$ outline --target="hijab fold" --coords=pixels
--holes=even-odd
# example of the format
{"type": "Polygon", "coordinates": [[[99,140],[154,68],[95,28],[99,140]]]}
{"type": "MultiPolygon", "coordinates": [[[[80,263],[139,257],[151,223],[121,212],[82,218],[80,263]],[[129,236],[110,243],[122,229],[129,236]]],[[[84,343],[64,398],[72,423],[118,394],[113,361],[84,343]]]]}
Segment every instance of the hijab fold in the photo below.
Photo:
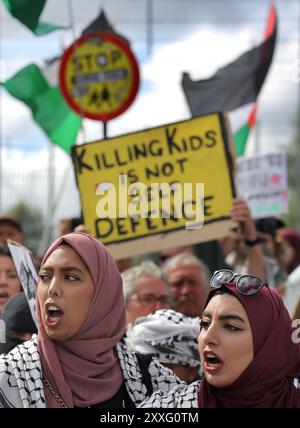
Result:
{"type": "MultiPolygon", "coordinates": [[[[257,294],[250,296],[244,296],[237,291],[234,283],[224,283],[222,287],[227,289],[236,296],[246,310],[252,331],[254,357],[250,364],[237,380],[227,387],[221,388],[214,387],[205,380],[201,383],[199,391],[199,407],[249,408],[300,408],[300,393],[293,384],[295,378],[300,372],[300,344],[292,342],[292,322],[282,300],[274,289],[263,287],[257,294]]],[[[217,289],[210,292],[206,305],[217,291],[217,289]]]]}
{"type": "MultiPolygon", "coordinates": [[[[53,341],[46,333],[42,324],[39,304],[37,300],[38,322],[39,320],[38,347],[41,359],[43,374],[68,407],[86,407],[103,402],[113,397],[120,387],[123,381],[123,377],[114,348],[125,332],[125,310],[122,286],[122,280],[113,258],[103,245],[90,235],[79,233],[72,233],[61,237],[54,242],[47,252],[42,261],[42,266],[50,255],[59,245],[66,244],[70,245],[82,259],[88,268],[94,283],[95,291],[87,317],[77,333],[70,339],[63,341],[53,341]]],[[[47,407],[59,407],[58,403],[46,389],[46,401],[47,407]]]]}

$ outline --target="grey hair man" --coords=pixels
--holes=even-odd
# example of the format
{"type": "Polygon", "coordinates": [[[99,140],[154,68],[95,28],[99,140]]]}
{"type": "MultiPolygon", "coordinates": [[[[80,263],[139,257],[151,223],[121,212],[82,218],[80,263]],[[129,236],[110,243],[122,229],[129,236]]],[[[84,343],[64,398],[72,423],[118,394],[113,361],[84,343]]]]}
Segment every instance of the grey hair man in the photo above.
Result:
{"type": "Polygon", "coordinates": [[[175,303],[175,310],[182,313],[187,316],[192,317],[201,316],[208,294],[210,273],[206,265],[193,254],[183,253],[179,253],[168,260],[163,269],[167,277],[172,290],[173,296],[175,303]]]}
{"type": "Polygon", "coordinates": [[[127,324],[134,323],[138,317],[145,316],[159,309],[169,309],[171,306],[171,290],[164,277],[161,269],[150,260],[146,260],[139,265],[128,269],[122,273],[123,285],[123,289],[125,300],[127,324]]]}

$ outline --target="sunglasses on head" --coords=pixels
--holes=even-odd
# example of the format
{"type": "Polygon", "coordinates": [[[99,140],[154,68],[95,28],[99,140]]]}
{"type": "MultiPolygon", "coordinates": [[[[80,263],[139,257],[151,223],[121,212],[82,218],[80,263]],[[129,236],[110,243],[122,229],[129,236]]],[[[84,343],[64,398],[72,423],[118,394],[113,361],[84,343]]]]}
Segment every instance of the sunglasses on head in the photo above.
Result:
{"type": "Polygon", "coordinates": [[[242,275],[226,269],[215,271],[210,281],[210,286],[216,289],[221,287],[224,283],[228,283],[233,281],[237,276],[236,287],[237,291],[241,294],[246,296],[250,296],[256,294],[261,290],[263,286],[268,286],[261,279],[253,275],[248,274],[242,275]]]}

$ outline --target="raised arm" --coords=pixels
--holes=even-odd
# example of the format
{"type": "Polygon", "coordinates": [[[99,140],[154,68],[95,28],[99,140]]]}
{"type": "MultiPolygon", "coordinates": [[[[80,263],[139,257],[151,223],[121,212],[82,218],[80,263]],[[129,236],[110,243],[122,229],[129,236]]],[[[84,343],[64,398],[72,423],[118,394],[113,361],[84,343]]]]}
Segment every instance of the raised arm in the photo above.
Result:
{"type": "Polygon", "coordinates": [[[231,219],[239,223],[240,230],[246,245],[248,262],[248,273],[259,277],[265,281],[267,277],[262,250],[257,234],[254,222],[247,204],[242,198],[234,198],[233,203],[231,214],[231,219]]]}

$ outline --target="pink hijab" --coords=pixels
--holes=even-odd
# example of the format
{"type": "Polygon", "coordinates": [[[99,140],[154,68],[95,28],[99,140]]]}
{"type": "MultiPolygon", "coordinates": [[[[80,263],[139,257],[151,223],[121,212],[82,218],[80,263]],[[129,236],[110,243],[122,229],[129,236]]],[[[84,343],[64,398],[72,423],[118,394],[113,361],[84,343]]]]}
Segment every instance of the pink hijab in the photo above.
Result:
{"type": "MultiPolygon", "coordinates": [[[[237,291],[234,283],[224,283],[222,287],[226,288],[234,294],[244,307],[247,313],[252,331],[254,354],[253,360],[237,380],[232,384],[223,388],[216,388],[204,381],[200,383],[199,400],[199,407],[216,407],[239,408],[253,407],[268,408],[300,408],[300,393],[293,385],[294,378],[300,373],[300,345],[292,342],[292,322],[282,300],[275,290],[264,287],[256,294],[251,296],[244,296],[237,291]]],[[[206,305],[218,290],[218,288],[210,292],[206,305]]]]}
{"type": "MultiPolygon", "coordinates": [[[[71,246],[85,262],[91,274],[95,287],[95,291],[88,315],[77,334],[66,341],[53,341],[46,333],[42,325],[39,304],[37,300],[37,309],[39,325],[38,342],[38,347],[41,359],[43,374],[64,401],[68,407],[85,407],[103,402],[113,397],[120,387],[123,381],[123,377],[114,348],[125,332],[125,310],[122,287],[122,280],[112,257],[103,245],[91,236],[81,233],[71,233],[57,239],[48,250],[42,261],[42,266],[51,253],[60,245],[65,243],[71,246]]],[[[45,388],[47,407],[59,407],[58,403],[49,392],[48,388],[45,388]]]]}

